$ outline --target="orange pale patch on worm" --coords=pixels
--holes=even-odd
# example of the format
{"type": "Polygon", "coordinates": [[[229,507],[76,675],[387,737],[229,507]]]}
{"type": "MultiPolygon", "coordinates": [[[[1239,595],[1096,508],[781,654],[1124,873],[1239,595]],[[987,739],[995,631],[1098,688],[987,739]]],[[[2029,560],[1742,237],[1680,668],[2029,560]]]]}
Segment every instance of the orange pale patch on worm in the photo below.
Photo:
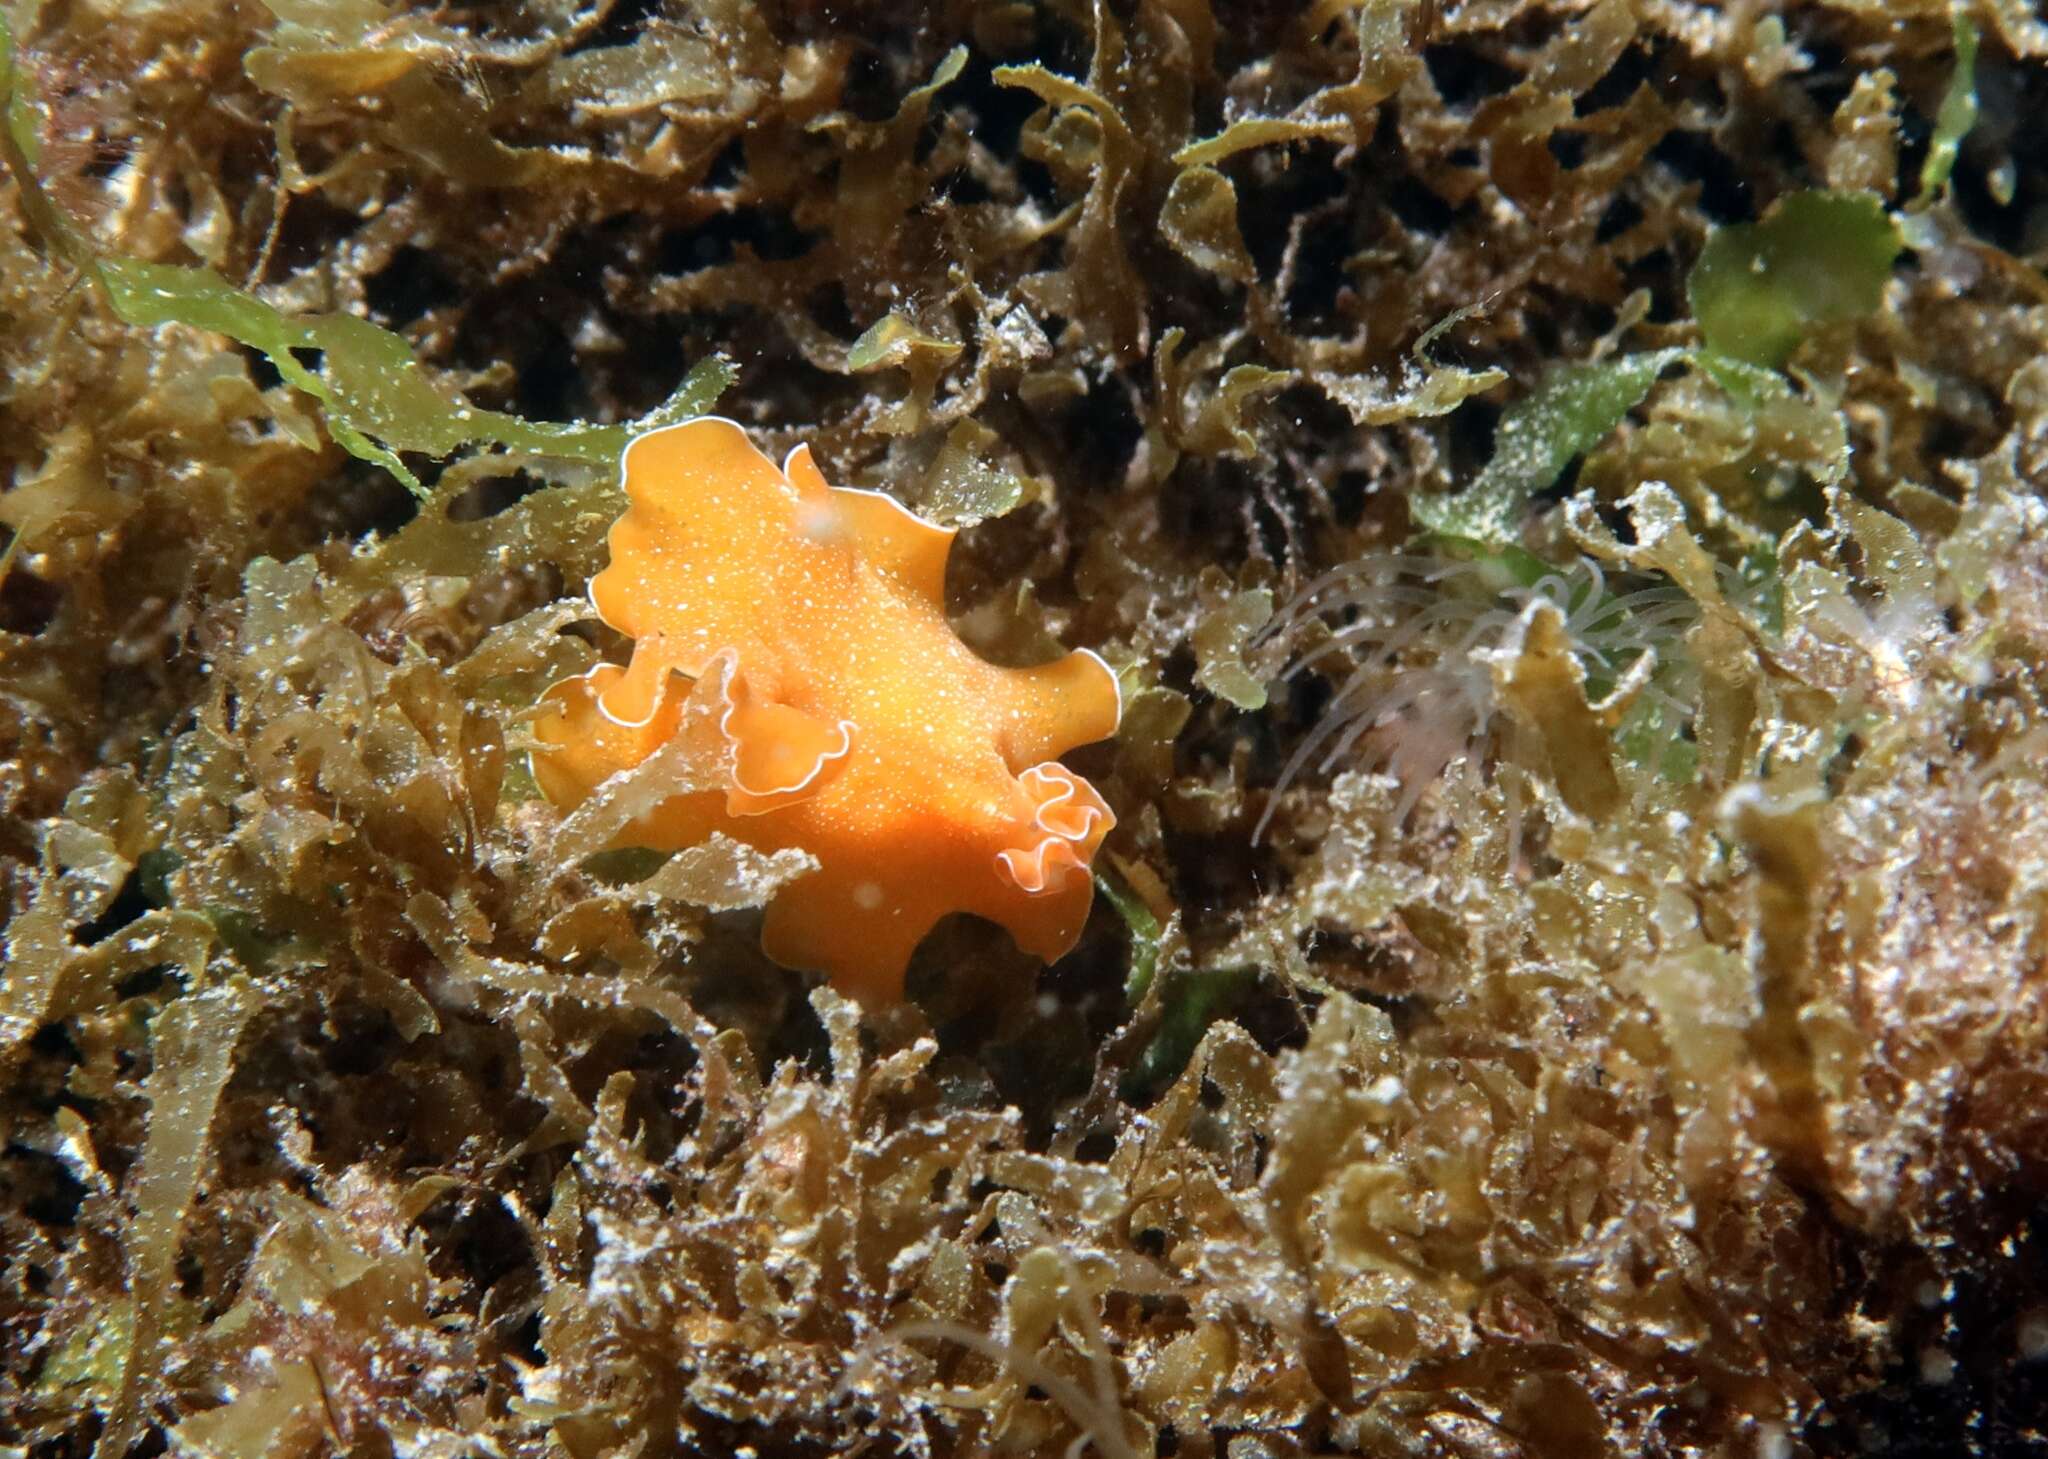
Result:
{"type": "Polygon", "coordinates": [[[765,851],[797,847],[817,858],[818,869],[781,888],[768,906],[762,944],[777,963],[827,974],[838,988],[871,1003],[898,1000],[913,949],[943,915],[964,910],[1005,926],[1022,949],[1050,962],[1073,947],[1092,902],[1091,860],[1115,819],[1094,788],[1056,761],[1064,751],[1114,734],[1121,712],[1116,677],[1097,655],[1081,650],[1039,668],[1008,670],[983,661],[954,633],[943,613],[943,577],[953,535],[877,493],[828,486],[803,446],[778,469],[733,422],[707,416],[635,438],[622,457],[628,509],[609,534],[610,564],[590,584],[597,615],[635,641],[631,659],[551,686],[535,723],[534,776],[554,805],[573,808],[609,777],[638,765],[681,730],[689,681],[723,673],[723,704],[716,723],[731,771],[723,790],[679,794],[633,822],[619,843],[677,850],[719,832],[765,851]]]}

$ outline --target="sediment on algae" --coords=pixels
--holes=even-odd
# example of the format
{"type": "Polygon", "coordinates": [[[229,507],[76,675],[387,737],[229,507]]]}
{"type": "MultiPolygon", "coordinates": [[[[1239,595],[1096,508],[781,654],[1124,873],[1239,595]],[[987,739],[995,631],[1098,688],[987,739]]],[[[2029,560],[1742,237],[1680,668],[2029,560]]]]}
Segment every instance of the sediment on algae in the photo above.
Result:
{"type": "Polygon", "coordinates": [[[2034,1224],[2047,1161],[2048,780],[2048,162],[2025,123],[2048,107],[2048,29],[2021,0],[1783,3],[881,4],[44,1],[7,11],[0,240],[0,811],[0,1449],[43,1456],[401,1454],[1512,1454],[2024,1452],[2047,1409],[2048,1287],[2034,1224]],[[1005,664],[1092,646],[1122,675],[1123,731],[1073,759],[1116,810],[1096,915],[1075,954],[1039,971],[990,926],[949,922],[918,953],[905,1006],[868,1015],[760,957],[757,907],[806,864],[719,840],[668,858],[606,847],[658,787],[656,764],[565,820],[524,770],[527,714],[546,685],[625,651],[582,598],[621,505],[610,462],[631,428],[712,409],[963,532],[948,597],[961,632],[1005,664]],[[1346,709],[1366,716],[1351,754],[1283,767],[1346,709]],[[1463,685],[1484,734],[1401,684],[1463,685]]]}

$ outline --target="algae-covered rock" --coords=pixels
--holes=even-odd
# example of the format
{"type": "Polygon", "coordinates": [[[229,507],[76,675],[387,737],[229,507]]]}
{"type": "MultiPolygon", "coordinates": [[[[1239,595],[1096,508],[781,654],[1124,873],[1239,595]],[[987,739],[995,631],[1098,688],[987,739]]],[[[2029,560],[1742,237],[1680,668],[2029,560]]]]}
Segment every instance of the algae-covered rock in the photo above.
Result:
{"type": "Polygon", "coordinates": [[[1558,1456],[2033,1453],[2048,1422],[2048,1267],[2036,1216],[2048,1175],[2048,233],[2048,28],[2024,0],[1467,0],[1027,0],[966,4],[575,0],[29,0],[0,18],[0,1454],[71,1456],[961,1454],[1558,1456]],[[861,1009],[760,953],[761,906],[819,861],[715,836],[667,856],[631,844],[637,817],[735,778],[724,680],[676,681],[682,730],[567,815],[542,798],[525,761],[543,691],[633,650],[591,612],[631,435],[711,411],[959,534],[943,600],[963,639],[1004,666],[1090,647],[1117,676],[1119,731],[1071,757],[1116,815],[1079,946],[1047,969],[964,915],[925,939],[901,1005],[861,1009]]]}

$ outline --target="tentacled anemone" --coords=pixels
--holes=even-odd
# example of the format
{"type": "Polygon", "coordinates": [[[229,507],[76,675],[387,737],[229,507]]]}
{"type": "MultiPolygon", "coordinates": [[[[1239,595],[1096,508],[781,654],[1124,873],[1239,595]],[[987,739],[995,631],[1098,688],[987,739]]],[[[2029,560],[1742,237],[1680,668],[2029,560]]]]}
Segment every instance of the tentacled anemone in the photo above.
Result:
{"type": "MultiPolygon", "coordinates": [[[[1319,667],[1337,681],[1329,707],[1286,761],[1253,835],[1262,839],[1287,789],[1309,769],[1325,775],[1346,761],[1390,775],[1401,787],[1394,818],[1405,821],[1429,787],[1451,772],[1478,777],[1511,749],[1518,727],[1503,713],[1496,670],[1520,639],[1522,624],[1545,604],[1557,611],[1595,699],[1623,680],[1646,654],[1668,651],[1698,610],[1677,586],[1656,583],[1613,592],[1599,564],[1584,557],[1558,568],[1523,555],[1457,558],[1398,553],[1369,555],[1335,568],[1307,584],[1276,616],[1262,638],[1303,644],[1280,674],[1287,679],[1319,667]]],[[[1667,668],[1645,685],[1632,711],[1665,736],[1677,734],[1692,711],[1684,666],[1666,652],[1667,668]]]]}

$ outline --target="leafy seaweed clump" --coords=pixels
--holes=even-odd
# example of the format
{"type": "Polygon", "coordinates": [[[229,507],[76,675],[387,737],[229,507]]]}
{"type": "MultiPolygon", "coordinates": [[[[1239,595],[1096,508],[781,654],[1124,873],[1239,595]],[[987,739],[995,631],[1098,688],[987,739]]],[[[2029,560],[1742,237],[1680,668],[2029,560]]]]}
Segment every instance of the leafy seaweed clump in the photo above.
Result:
{"type": "Polygon", "coordinates": [[[1582,1455],[2017,1451],[2041,1412],[2048,922],[2048,323],[2040,284],[2048,30],[2023,0],[1210,4],[1203,0],[821,5],[801,0],[146,0],[7,6],[0,164],[0,1451],[48,1458],[771,1454],[1582,1455]],[[811,862],[718,840],[666,857],[607,849],[633,816],[714,772],[678,743],[564,817],[537,796],[524,756],[542,689],[629,650],[588,611],[631,430],[716,406],[773,449],[809,440],[828,473],[961,528],[947,606],[981,653],[1015,664],[1090,645],[1120,674],[1123,728],[1075,760],[1116,809],[1099,910],[1074,954],[1045,970],[964,917],[926,941],[904,1006],[866,1014],[760,956],[758,907],[811,862]]]}

